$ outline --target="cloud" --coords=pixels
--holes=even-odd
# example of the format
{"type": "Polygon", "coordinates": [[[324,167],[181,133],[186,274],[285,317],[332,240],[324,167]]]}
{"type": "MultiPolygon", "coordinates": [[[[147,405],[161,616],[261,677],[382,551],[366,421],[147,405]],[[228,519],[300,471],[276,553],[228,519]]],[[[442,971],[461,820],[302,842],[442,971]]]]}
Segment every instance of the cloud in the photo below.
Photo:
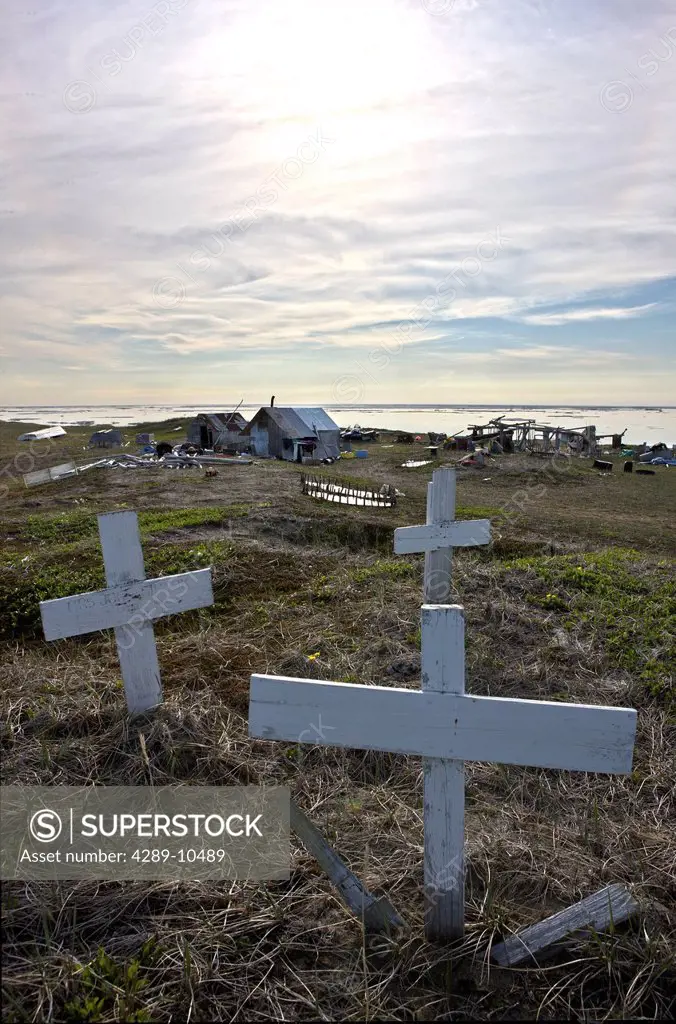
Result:
{"type": "Polygon", "coordinates": [[[520,374],[524,372],[523,363],[530,362],[537,364],[546,363],[546,369],[559,371],[562,367],[572,372],[579,368],[594,366],[607,366],[612,363],[632,361],[632,356],[619,350],[574,348],[563,346],[540,345],[534,346],[499,348],[488,351],[455,350],[446,358],[450,365],[459,365],[463,363],[490,364],[500,367],[502,371],[513,372],[510,363],[514,365],[515,372],[520,374]]]}
{"type": "MultiPolygon", "coordinates": [[[[345,364],[402,335],[398,325],[415,322],[387,370],[365,381],[365,398],[405,401],[413,388],[424,388],[440,352],[462,364],[458,343],[486,370],[520,371],[523,400],[543,394],[542,366],[557,365],[557,386],[574,398],[581,387],[576,368],[607,357],[633,368],[645,394],[621,384],[636,401],[667,401],[676,383],[665,367],[670,339],[659,316],[667,307],[657,283],[676,278],[674,179],[676,136],[663,127],[676,121],[676,19],[668,2],[618,0],[610,20],[604,3],[581,5],[573,20],[564,4],[453,3],[442,17],[432,17],[418,0],[243,2],[239,0],[162,0],[145,4],[94,0],[86,8],[45,0],[36,11],[11,10],[0,52],[0,177],[10,185],[0,195],[0,279],[4,384],[13,401],[31,402],[60,391],[76,401],[116,400],[145,392],[145,400],[169,401],[215,389],[213,365],[236,367],[236,387],[327,395],[345,364]],[[543,343],[537,332],[556,325],[575,359],[543,343]],[[492,257],[485,242],[498,230],[507,240],[492,257]],[[663,367],[655,381],[638,371],[647,361],[663,367]],[[152,366],[153,378],[136,383],[133,370],[152,366]]],[[[597,375],[598,400],[617,401],[617,380],[597,375]]],[[[465,373],[451,385],[460,402],[480,387],[465,373]]]]}
{"type": "Polygon", "coordinates": [[[556,326],[573,322],[580,322],[596,320],[615,319],[619,320],[639,317],[656,308],[657,303],[649,303],[633,307],[593,308],[573,309],[563,312],[536,314],[527,314],[520,317],[521,322],[530,324],[546,326],[556,326]]]}

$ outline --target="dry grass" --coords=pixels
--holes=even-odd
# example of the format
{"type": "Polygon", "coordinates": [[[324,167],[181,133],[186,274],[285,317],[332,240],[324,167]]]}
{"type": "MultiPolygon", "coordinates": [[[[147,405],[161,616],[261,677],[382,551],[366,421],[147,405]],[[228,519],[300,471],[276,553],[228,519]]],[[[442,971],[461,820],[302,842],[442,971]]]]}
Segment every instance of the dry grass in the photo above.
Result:
{"type": "MultiPolygon", "coordinates": [[[[115,473],[9,497],[5,522],[20,523],[24,502],[40,500],[32,514],[50,516],[66,498],[65,508],[109,509],[124,502],[155,509],[249,502],[252,508],[225,528],[203,527],[152,535],[144,545],[149,558],[167,557],[168,544],[189,549],[225,536],[227,546],[215,566],[217,610],[168,620],[157,631],[166,702],[155,714],[130,722],[123,713],[119,670],[110,635],[48,645],[19,631],[3,645],[3,783],[50,784],[285,784],[371,890],[385,893],[407,923],[402,935],[366,938],[307,853],[295,848],[289,882],[246,886],[235,883],[6,883],[3,888],[3,1010],[6,1021],[117,1020],[193,1021],[515,1019],[668,1019],[676,1008],[676,863],[673,688],[653,695],[646,681],[611,657],[601,596],[556,582],[562,599],[590,615],[583,625],[547,603],[549,558],[597,550],[603,535],[574,527],[575,512],[590,522],[605,518],[606,491],[591,471],[550,488],[503,526],[503,536],[490,554],[458,554],[454,583],[467,615],[468,691],[626,705],[640,709],[633,774],[619,778],[481,764],[467,765],[467,935],[455,947],[431,946],[422,939],[422,770],[419,759],[381,753],[267,743],[246,737],[248,674],[266,671],[419,687],[420,558],[394,560],[388,540],[394,524],[420,522],[428,473],[395,475],[388,450],[367,469],[407,493],[395,510],[338,510],[300,497],[294,468],[267,463],[207,482],[182,476],[169,483],[115,473]],[[500,970],[489,963],[490,942],[586,896],[611,881],[628,884],[641,906],[641,916],[612,935],[574,941],[542,967],[500,970]],[[544,561],[516,563],[521,555],[544,561]]],[[[654,518],[666,515],[667,502],[642,512],[632,504],[644,499],[634,480],[627,504],[633,544],[641,550],[629,567],[639,593],[674,568],[664,557],[669,540],[654,541],[654,518]]],[[[501,507],[513,492],[510,464],[520,487],[528,466],[508,462],[498,488],[475,477],[459,482],[460,505],[501,507]]],[[[96,550],[85,539],[60,557],[64,566],[88,564],[96,550]]],[[[12,564],[33,548],[16,537],[7,546],[12,564]]],[[[658,658],[667,666],[671,648],[666,633],[658,658]]]]}

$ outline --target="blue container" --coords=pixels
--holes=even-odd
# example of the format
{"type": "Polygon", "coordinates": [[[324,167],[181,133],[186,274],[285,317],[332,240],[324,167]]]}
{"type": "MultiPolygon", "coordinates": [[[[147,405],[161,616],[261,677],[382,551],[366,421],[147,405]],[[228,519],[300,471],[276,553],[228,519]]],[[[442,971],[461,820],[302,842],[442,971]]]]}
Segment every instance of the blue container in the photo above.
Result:
{"type": "Polygon", "coordinates": [[[358,450],[354,453],[356,458],[366,458],[368,455],[368,450],[358,450]]]}

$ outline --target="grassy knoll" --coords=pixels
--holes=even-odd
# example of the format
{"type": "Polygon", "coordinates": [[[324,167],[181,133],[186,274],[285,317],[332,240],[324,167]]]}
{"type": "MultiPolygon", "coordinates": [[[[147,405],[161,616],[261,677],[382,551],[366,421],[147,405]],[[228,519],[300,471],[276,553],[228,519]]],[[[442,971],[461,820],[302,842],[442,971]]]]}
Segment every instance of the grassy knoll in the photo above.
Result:
{"type": "MultiPolygon", "coordinates": [[[[3,887],[3,1015],[7,1021],[327,1020],[666,1019],[676,1011],[676,859],[674,621],[676,610],[676,471],[664,469],[652,477],[597,473],[585,459],[553,469],[545,460],[516,456],[498,460],[484,471],[458,473],[458,516],[492,518],[494,542],[488,549],[458,551],[454,557],[454,598],[466,607],[468,689],[470,693],[633,706],[640,712],[633,772],[624,778],[473,763],[467,766],[467,935],[452,948],[423,942],[421,763],[412,757],[250,740],[246,720],[249,675],[261,671],[418,688],[420,684],[420,612],[423,558],[393,555],[392,530],[423,521],[430,468],[403,470],[416,447],[369,445],[369,458],[340,464],[341,478],[394,484],[403,495],[392,509],[341,507],[301,495],[298,467],[267,461],[223,469],[212,479],[199,472],[106,470],[34,489],[23,487],[19,425],[0,425],[0,461],[8,468],[0,511],[0,681],[2,688],[2,780],[4,784],[285,784],[372,890],[386,893],[407,922],[403,934],[366,939],[304,849],[294,848],[290,881],[247,886],[231,883],[6,883],[3,887]],[[215,607],[162,620],[156,630],[166,703],[154,713],[131,722],[125,717],[114,639],[108,632],[46,645],[40,636],[39,601],[104,585],[95,513],[127,508],[138,510],[148,575],[212,566],[215,607]],[[501,971],[488,965],[489,943],[574,902],[612,881],[628,884],[642,907],[638,920],[610,935],[576,938],[548,964],[501,971]]],[[[87,429],[70,432],[29,468],[87,459],[87,429]]],[[[154,426],[156,436],[179,437],[172,424],[154,426]]]]}

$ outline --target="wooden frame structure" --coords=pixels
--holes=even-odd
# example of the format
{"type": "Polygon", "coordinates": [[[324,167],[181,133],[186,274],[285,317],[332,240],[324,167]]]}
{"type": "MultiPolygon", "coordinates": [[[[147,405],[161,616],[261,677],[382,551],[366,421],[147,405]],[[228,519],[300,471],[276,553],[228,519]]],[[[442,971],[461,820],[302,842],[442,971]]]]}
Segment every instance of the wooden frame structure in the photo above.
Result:
{"type": "Polygon", "coordinates": [[[360,506],[391,507],[396,506],[396,489],[391,485],[385,485],[379,490],[348,484],[322,477],[301,473],[301,489],[303,493],[313,497],[337,503],[360,506]]]}
{"type": "Polygon", "coordinates": [[[485,424],[470,424],[468,428],[471,432],[470,439],[480,445],[488,444],[495,439],[505,450],[532,452],[536,454],[552,454],[561,450],[562,445],[568,445],[568,450],[591,455],[598,453],[598,439],[595,426],[589,425],[578,427],[538,424],[535,419],[509,420],[502,416],[497,416],[485,424]]]}

